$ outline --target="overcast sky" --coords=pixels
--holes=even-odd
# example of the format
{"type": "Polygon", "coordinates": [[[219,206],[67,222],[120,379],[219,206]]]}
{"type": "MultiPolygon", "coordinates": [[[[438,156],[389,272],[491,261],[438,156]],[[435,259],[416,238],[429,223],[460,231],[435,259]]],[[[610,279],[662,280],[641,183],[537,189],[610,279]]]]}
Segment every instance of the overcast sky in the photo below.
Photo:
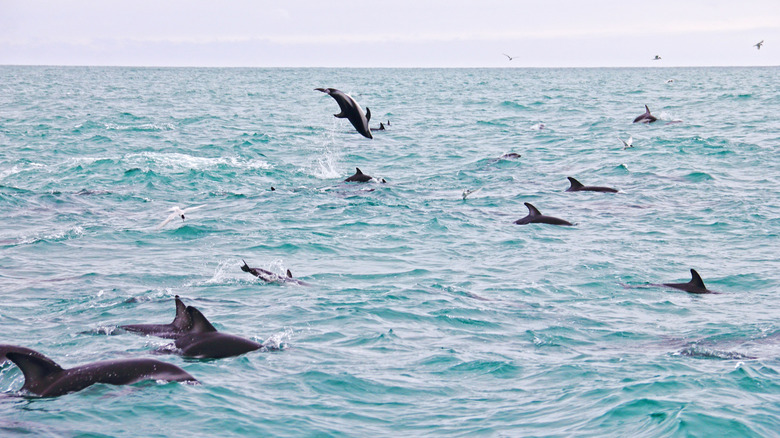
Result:
{"type": "Polygon", "coordinates": [[[265,1],[135,0],[0,0],[0,64],[65,65],[315,67],[568,67],[631,66],[725,66],[780,65],[780,0],[600,0],[475,1],[455,0],[366,0],[352,1],[300,0],[265,1]],[[759,50],[752,46],[763,39],[766,44],[759,50]],[[511,62],[502,53],[516,57],[511,62]],[[656,55],[662,56],[660,61],[651,60],[656,55]]]}

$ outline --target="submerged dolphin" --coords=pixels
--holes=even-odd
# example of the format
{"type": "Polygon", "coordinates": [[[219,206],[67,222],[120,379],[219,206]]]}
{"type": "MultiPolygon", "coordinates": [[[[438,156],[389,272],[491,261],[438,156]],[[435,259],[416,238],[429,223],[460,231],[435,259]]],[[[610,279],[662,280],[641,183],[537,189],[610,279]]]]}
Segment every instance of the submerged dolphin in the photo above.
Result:
{"type": "Polygon", "coordinates": [[[252,268],[242,259],[245,265],[241,266],[242,271],[251,273],[253,275],[269,283],[293,283],[301,285],[309,285],[306,282],[293,278],[291,271],[288,268],[286,277],[278,275],[262,268],[252,268]]]}
{"type": "Polygon", "coordinates": [[[583,185],[573,177],[567,177],[570,182],[570,187],[565,192],[585,191],[606,192],[617,193],[618,190],[611,188],[607,187],[593,186],[585,186],[583,185]]]}
{"type": "Polygon", "coordinates": [[[167,338],[174,339],[182,335],[187,332],[192,324],[190,317],[186,310],[185,306],[178,295],[175,296],[176,315],[173,321],[169,324],[146,324],[124,325],[118,327],[130,332],[167,338]]]}
{"type": "Polygon", "coordinates": [[[347,118],[359,133],[368,138],[373,138],[370,130],[369,123],[371,116],[370,109],[367,107],[365,115],[358,103],[350,96],[335,88],[315,88],[315,90],[320,91],[329,95],[335,99],[340,108],[341,112],[333,115],[338,118],[347,118]]]}
{"type": "Polygon", "coordinates": [[[657,118],[651,115],[649,109],[647,105],[645,105],[646,111],[645,113],[639,116],[634,119],[633,123],[651,123],[656,122],[657,118]]]}
{"type": "Polygon", "coordinates": [[[97,362],[68,369],[64,369],[52,360],[41,354],[23,347],[9,346],[3,345],[0,349],[5,348],[9,350],[4,355],[19,367],[24,375],[25,381],[22,390],[43,397],[53,397],[80,390],[97,383],[117,385],[125,385],[147,380],[156,380],[186,382],[198,382],[195,378],[179,367],[168,363],[153,359],[128,359],[97,362]]]}
{"type": "Polygon", "coordinates": [[[693,269],[690,270],[692,278],[688,283],[665,283],[660,285],[664,286],[669,287],[685,291],[689,293],[700,294],[713,293],[717,293],[706,288],[699,274],[693,269]]]}
{"type": "Polygon", "coordinates": [[[189,305],[187,309],[192,321],[192,325],[188,333],[176,339],[175,344],[182,356],[197,358],[222,358],[236,356],[266,347],[264,344],[256,342],[237,336],[219,332],[213,326],[200,311],[189,305]]]}
{"type": "Polygon", "coordinates": [[[514,222],[516,224],[525,225],[523,224],[537,223],[541,223],[557,225],[572,226],[573,224],[565,220],[550,216],[542,215],[538,209],[531,204],[526,202],[525,205],[529,211],[528,215],[514,222]]]}

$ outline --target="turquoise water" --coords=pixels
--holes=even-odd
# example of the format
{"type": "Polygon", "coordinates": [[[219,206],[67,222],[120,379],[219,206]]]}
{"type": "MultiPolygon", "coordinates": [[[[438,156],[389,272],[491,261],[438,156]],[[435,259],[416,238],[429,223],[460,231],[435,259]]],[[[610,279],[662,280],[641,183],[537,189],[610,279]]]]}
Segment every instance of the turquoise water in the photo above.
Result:
{"type": "MultiPolygon", "coordinates": [[[[147,383],[123,387],[100,385],[54,399],[0,397],[1,435],[100,436],[411,436],[428,435],[549,436],[778,436],[780,412],[779,238],[780,232],[780,76],[777,68],[646,69],[180,69],[3,67],[0,73],[0,342],[34,348],[66,367],[107,359],[148,356],[171,341],[123,333],[117,325],[171,322],[174,294],[200,309],[219,330],[282,346],[281,350],[212,361],[153,356],[184,368],[203,385],[147,383]],[[372,126],[389,119],[390,128],[366,140],[344,119],[336,119],[337,103],[314,87],[338,87],[372,110],[372,126]],[[240,270],[241,260],[281,274],[288,269],[310,286],[266,284],[240,270]],[[692,267],[718,295],[690,295],[678,290],[640,285],[689,281],[692,267]],[[513,225],[527,213],[525,201],[576,226],[513,225]],[[569,175],[588,185],[615,186],[621,193],[566,193],[569,175]],[[207,206],[157,230],[172,206],[207,206]],[[388,183],[342,184],[358,168],[388,183]],[[646,104],[660,120],[652,125],[631,124],[646,104]],[[619,139],[631,136],[635,147],[624,151],[619,139]],[[518,159],[498,159],[508,151],[523,155],[518,159]],[[483,189],[463,201],[466,189],[483,189]]],[[[0,366],[0,391],[15,395],[24,381],[16,366],[0,366]]]]}

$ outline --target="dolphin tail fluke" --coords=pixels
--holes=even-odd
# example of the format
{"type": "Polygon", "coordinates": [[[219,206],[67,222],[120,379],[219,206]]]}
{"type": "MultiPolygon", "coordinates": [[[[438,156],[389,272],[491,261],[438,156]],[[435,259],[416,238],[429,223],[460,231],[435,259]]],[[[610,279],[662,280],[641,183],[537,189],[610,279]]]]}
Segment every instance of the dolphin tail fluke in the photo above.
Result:
{"type": "Polygon", "coordinates": [[[583,186],[579,181],[572,177],[567,177],[567,178],[570,182],[570,188],[566,191],[573,191],[582,188],[583,186]]]}
{"type": "Polygon", "coordinates": [[[6,356],[10,360],[16,364],[24,374],[25,380],[22,390],[28,391],[34,393],[40,393],[39,385],[49,375],[64,371],[61,367],[53,361],[38,353],[9,352],[6,356]]]}
{"type": "Polygon", "coordinates": [[[371,117],[371,113],[369,108],[367,106],[366,108],[366,120],[369,121],[370,121],[371,117]]]}
{"type": "Polygon", "coordinates": [[[242,261],[244,264],[245,265],[241,266],[242,271],[246,272],[250,272],[251,270],[251,269],[246,262],[242,259],[242,261]]]}
{"type": "Polygon", "coordinates": [[[694,286],[703,290],[707,289],[706,288],[704,284],[702,279],[695,269],[690,269],[692,277],[691,281],[688,283],[694,286]]]}

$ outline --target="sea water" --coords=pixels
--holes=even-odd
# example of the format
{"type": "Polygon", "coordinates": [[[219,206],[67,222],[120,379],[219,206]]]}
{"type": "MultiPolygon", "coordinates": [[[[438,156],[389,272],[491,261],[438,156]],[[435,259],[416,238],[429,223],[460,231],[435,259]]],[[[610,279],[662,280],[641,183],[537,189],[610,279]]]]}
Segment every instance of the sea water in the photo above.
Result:
{"type": "Polygon", "coordinates": [[[780,71],[776,68],[544,69],[255,69],[16,67],[0,66],[0,342],[36,349],[67,368],[99,360],[152,357],[178,365],[201,381],[200,385],[151,382],[122,387],[98,385],[57,398],[31,398],[19,393],[25,377],[10,361],[0,367],[0,433],[4,436],[451,436],[777,436],[780,429],[780,262],[780,71]],[[171,322],[175,294],[204,313],[217,329],[281,348],[217,360],[197,360],[153,353],[171,341],[122,332],[118,325],[171,322]],[[334,118],[339,105],[315,87],[337,87],[371,110],[374,140],[364,138],[344,119],[334,118]],[[243,261],[282,275],[288,269],[309,286],[268,284],[240,270],[243,261]],[[696,295],[649,284],[688,282],[693,267],[716,294],[696,295]],[[575,223],[574,227],[512,223],[527,214],[526,201],[545,213],[575,223]],[[566,192],[568,175],[587,185],[615,187],[620,193],[566,192]],[[159,228],[173,207],[206,206],[159,228]],[[357,168],[387,183],[343,183],[357,168]],[[631,124],[646,105],[659,120],[652,124],[631,124]],[[482,188],[465,200],[462,191],[482,188]],[[622,149],[629,136],[635,147],[622,149]]]}

